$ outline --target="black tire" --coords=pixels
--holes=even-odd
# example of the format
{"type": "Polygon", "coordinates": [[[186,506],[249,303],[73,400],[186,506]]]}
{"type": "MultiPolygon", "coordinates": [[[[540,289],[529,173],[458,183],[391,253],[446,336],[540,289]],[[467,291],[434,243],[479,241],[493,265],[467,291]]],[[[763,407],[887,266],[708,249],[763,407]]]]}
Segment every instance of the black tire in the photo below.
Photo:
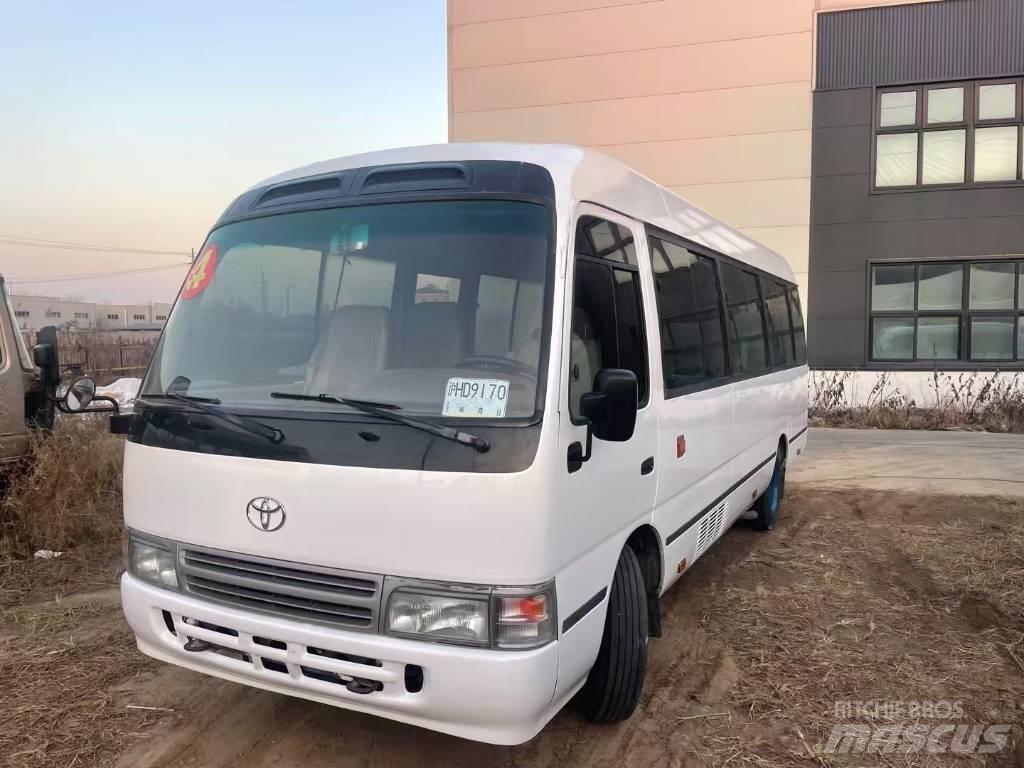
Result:
{"type": "Polygon", "coordinates": [[[597,659],[580,694],[584,717],[593,722],[610,723],[628,719],[635,710],[640,698],[646,670],[648,631],[647,597],[640,564],[634,551],[626,546],[620,555],[611,586],[602,641],[597,659]]]}
{"type": "Polygon", "coordinates": [[[757,514],[756,518],[753,523],[755,529],[763,531],[771,530],[774,526],[780,513],[785,492],[787,453],[784,445],[780,442],[777,452],[772,477],[768,487],[755,503],[754,508],[757,514]]]}

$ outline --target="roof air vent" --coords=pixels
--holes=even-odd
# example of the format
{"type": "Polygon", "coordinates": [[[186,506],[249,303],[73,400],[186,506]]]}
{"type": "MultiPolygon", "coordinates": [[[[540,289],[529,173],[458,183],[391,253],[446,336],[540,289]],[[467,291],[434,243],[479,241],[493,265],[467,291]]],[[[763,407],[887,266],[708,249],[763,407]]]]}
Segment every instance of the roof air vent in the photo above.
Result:
{"type": "Polygon", "coordinates": [[[287,183],[272,187],[263,193],[256,202],[254,207],[271,204],[275,205],[293,203],[339,195],[341,191],[341,178],[332,176],[287,183]]]}
{"type": "Polygon", "coordinates": [[[359,189],[359,194],[369,194],[448,189],[463,189],[469,185],[469,169],[459,164],[441,164],[432,163],[402,166],[391,166],[379,168],[371,171],[365,176],[359,189]]]}

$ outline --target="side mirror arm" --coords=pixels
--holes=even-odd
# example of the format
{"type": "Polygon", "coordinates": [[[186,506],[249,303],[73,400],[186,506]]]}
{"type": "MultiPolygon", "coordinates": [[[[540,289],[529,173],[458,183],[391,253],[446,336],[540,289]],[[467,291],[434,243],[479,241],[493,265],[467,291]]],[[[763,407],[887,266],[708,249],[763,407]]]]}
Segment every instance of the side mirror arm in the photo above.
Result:
{"type": "Polygon", "coordinates": [[[120,410],[118,401],[112,397],[101,395],[97,395],[92,399],[92,403],[100,402],[109,403],[110,407],[92,407],[92,405],[84,409],[76,411],[69,410],[64,404],[63,400],[59,398],[53,398],[53,401],[56,405],[57,409],[64,413],[72,415],[77,415],[85,413],[106,413],[114,415],[120,414],[120,410]]]}
{"type": "Polygon", "coordinates": [[[586,421],[586,429],[585,448],[578,442],[574,442],[569,446],[567,456],[568,471],[571,473],[579,470],[585,462],[589,461],[592,455],[593,433],[594,419],[601,419],[607,407],[607,397],[603,392],[592,391],[582,395],[580,399],[580,410],[586,421]]]}
{"type": "Polygon", "coordinates": [[[591,423],[588,419],[586,426],[585,451],[583,445],[579,442],[573,442],[568,446],[567,457],[567,466],[569,473],[573,473],[582,468],[583,464],[590,460],[592,453],[593,432],[591,423]]]}

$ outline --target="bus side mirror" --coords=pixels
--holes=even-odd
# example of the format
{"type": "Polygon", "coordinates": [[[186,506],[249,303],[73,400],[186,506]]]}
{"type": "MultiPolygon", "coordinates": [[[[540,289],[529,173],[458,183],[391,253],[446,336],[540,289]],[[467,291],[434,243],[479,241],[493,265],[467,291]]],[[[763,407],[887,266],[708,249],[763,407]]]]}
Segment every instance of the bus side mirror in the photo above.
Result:
{"type": "Polygon", "coordinates": [[[94,380],[88,377],[83,377],[78,379],[69,387],[62,400],[63,410],[69,413],[80,413],[85,411],[93,401],[96,395],[96,385],[94,380]]]}
{"type": "Polygon", "coordinates": [[[601,440],[616,442],[626,442],[633,436],[638,408],[638,381],[634,371],[608,368],[602,370],[597,374],[594,385],[594,391],[582,395],[580,402],[582,414],[587,418],[594,436],[601,440]]]}

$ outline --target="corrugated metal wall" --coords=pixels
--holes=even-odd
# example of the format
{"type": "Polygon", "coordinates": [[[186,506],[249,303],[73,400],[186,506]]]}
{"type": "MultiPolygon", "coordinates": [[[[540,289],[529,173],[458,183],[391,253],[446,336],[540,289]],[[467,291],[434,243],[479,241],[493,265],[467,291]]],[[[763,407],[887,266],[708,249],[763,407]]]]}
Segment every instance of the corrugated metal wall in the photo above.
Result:
{"type": "Polygon", "coordinates": [[[868,86],[1016,75],[1024,74],[1024,0],[944,0],[946,1],[884,7],[818,14],[816,90],[832,90],[868,86]]]}

